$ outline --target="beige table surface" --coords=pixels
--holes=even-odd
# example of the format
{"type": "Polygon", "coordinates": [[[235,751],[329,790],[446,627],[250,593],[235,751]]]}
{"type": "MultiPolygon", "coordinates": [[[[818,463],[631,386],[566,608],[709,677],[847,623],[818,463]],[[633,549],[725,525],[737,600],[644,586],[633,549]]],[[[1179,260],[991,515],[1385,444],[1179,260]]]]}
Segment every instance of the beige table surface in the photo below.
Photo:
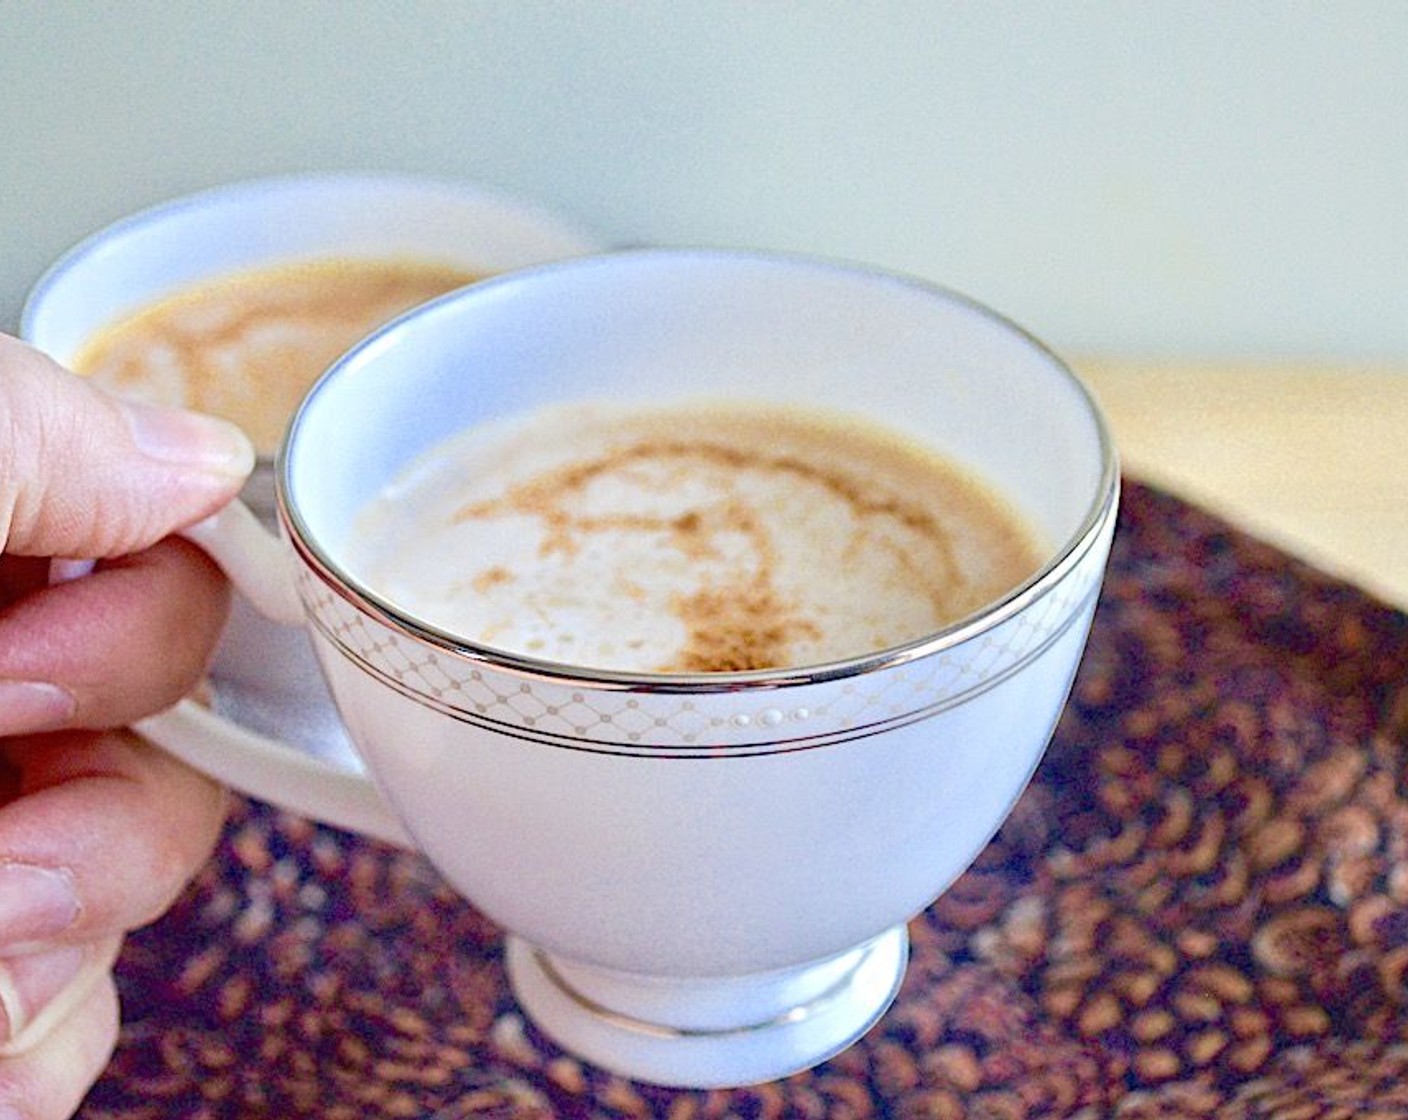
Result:
{"type": "Polygon", "coordinates": [[[1128,474],[1172,490],[1401,607],[1408,608],[1408,370],[1244,364],[1139,363],[1101,359],[1072,360],[1105,406],[1128,474]]]}

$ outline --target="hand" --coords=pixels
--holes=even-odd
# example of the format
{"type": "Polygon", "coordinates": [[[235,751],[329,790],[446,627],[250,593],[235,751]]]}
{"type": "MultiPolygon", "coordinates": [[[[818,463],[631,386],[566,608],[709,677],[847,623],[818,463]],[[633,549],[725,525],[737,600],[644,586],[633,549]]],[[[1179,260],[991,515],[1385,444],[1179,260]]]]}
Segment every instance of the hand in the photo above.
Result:
{"type": "Polygon", "coordinates": [[[211,513],[234,496],[254,462],[249,442],[231,425],[190,413],[122,404],[13,339],[0,335],[0,859],[0,1119],[55,1120],[70,1116],[107,1063],[117,1038],[117,1002],[110,967],[124,933],[161,915],[210,853],[224,817],[224,793],[213,784],[120,727],[180,699],[204,671],[228,609],[228,586],[203,552],[169,534],[211,513]],[[96,559],[92,574],[57,584],[49,578],[68,569],[54,558],[96,559]]]}

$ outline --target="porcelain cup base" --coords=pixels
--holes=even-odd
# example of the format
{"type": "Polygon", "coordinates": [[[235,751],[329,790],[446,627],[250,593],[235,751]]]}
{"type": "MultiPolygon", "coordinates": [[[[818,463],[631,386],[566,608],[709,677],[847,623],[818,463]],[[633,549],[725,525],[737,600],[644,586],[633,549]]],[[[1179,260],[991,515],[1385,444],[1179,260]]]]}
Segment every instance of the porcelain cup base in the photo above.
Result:
{"type": "Polygon", "coordinates": [[[588,1061],[634,1080],[677,1087],[708,1088],[734,1087],[774,1080],[811,1067],[840,1052],[864,1035],[890,1006],[903,977],[909,952],[906,927],[898,926],[859,946],[833,957],[780,971],[746,977],[676,980],[600,969],[559,958],[510,935],[506,947],[508,974],[517,1000],[534,1024],[557,1043],[588,1061]]]}

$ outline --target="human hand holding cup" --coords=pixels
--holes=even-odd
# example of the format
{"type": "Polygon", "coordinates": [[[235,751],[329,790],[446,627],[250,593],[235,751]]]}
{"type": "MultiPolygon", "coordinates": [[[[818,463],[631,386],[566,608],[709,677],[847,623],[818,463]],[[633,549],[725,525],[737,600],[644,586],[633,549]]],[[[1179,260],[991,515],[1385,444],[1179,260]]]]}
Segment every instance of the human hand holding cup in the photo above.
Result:
{"type": "MultiPolygon", "coordinates": [[[[506,930],[509,977],[526,1012],[570,1051],[634,1078],[676,1085],[732,1085],[776,1078],[826,1059],[861,1036],[889,1004],[905,970],[905,925],[963,871],[999,826],[1037,764],[1058,718],[1084,645],[1113,531],[1119,479],[1108,433],[1088,394],[1058,359],[1020,330],[967,300],[917,282],[825,262],[763,254],[656,251],[610,255],[530,269],[440,299],[377,333],[335,363],[302,404],[278,457],[279,522],[286,541],[232,533],[233,513],[196,534],[254,601],[278,601],[292,585],[339,713],[368,769],[367,797],[385,799],[385,835],[403,832],[466,897],[506,930]],[[1018,585],[952,624],[903,643],[804,666],[694,674],[621,671],[545,660],[468,639],[394,604],[349,560],[349,534],[362,508],[408,464],[462,429],[564,402],[683,403],[704,398],[837,410],[881,424],[964,462],[1004,494],[1047,544],[1040,566],[1018,585]]],[[[273,799],[317,818],[359,828],[290,751],[235,761],[279,776],[273,799]]],[[[183,730],[155,718],[141,730],[180,752],[183,730]]]]}

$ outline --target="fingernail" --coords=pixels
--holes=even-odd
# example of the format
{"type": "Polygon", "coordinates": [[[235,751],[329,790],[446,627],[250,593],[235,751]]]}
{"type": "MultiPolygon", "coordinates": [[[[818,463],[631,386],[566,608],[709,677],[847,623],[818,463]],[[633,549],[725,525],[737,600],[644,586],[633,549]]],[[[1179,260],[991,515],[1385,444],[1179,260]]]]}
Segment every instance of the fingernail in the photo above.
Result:
{"type": "Polygon", "coordinates": [[[78,917],[81,907],[70,875],[62,870],[20,863],[0,864],[0,945],[10,950],[57,937],[69,928],[78,917]]]}
{"type": "Polygon", "coordinates": [[[13,956],[0,960],[0,1015],[5,1020],[0,1025],[0,1044],[10,1048],[44,1011],[74,981],[86,961],[86,949],[81,946],[70,946],[13,956]]]}
{"type": "Polygon", "coordinates": [[[0,736],[27,734],[54,729],[66,723],[75,713],[76,701],[68,691],[52,683],[31,681],[0,680],[0,736]]]}
{"type": "Polygon", "coordinates": [[[124,400],[119,402],[129,420],[134,442],[148,456],[163,462],[192,466],[239,477],[249,474],[255,463],[255,452],[249,439],[241,429],[227,421],[199,413],[124,400]]]}

